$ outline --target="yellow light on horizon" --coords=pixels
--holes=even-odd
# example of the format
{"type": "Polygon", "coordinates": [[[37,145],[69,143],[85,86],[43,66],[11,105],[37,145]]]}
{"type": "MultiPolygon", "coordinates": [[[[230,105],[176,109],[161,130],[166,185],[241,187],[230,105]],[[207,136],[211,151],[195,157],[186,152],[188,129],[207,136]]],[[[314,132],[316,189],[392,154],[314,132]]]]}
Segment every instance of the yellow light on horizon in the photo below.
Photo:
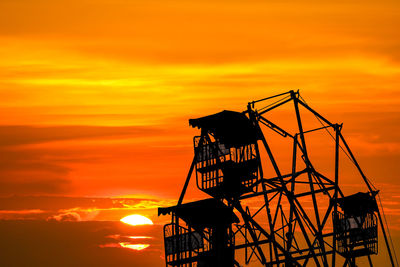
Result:
{"type": "Polygon", "coordinates": [[[139,251],[144,249],[150,246],[149,244],[132,244],[124,242],[120,242],[119,244],[121,247],[135,250],[139,251]]]}
{"type": "Polygon", "coordinates": [[[138,214],[134,214],[125,217],[119,220],[122,222],[131,225],[153,225],[153,222],[148,218],[144,216],[138,214]]]}

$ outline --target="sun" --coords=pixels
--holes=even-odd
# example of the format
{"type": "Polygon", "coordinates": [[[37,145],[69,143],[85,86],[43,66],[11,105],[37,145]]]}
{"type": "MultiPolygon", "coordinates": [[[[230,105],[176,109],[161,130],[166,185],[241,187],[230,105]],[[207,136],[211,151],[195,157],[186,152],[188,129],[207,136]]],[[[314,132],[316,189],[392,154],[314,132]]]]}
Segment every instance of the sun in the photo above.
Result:
{"type": "Polygon", "coordinates": [[[125,217],[119,220],[122,222],[131,225],[153,225],[153,222],[148,218],[144,216],[138,214],[134,214],[125,217]]]}

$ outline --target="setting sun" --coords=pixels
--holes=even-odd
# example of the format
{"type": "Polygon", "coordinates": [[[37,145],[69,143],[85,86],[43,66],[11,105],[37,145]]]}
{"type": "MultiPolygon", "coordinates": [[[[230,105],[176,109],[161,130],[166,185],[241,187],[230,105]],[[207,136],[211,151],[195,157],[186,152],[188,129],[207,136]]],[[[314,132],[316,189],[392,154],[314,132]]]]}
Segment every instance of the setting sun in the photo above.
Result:
{"type": "Polygon", "coordinates": [[[139,251],[145,249],[151,245],[147,244],[132,244],[124,242],[122,242],[118,244],[121,246],[121,247],[130,249],[139,251]]]}
{"type": "Polygon", "coordinates": [[[130,215],[125,217],[119,220],[122,222],[131,225],[153,225],[153,222],[148,218],[144,216],[137,214],[133,214],[135,215],[130,215]]]}

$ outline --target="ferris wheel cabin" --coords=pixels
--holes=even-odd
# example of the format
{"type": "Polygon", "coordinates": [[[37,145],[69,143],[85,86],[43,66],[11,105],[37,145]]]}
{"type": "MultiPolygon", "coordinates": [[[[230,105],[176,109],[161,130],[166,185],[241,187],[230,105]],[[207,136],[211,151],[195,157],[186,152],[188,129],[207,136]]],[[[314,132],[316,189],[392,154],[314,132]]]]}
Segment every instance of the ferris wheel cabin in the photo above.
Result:
{"type": "Polygon", "coordinates": [[[360,193],[337,199],[337,202],[343,212],[339,212],[333,213],[333,222],[335,230],[335,237],[337,241],[337,251],[347,258],[354,258],[378,253],[378,232],[377,217],[374,213],[378,211],[378,207],[375,198],[377,192],[369,193],[360,193]]]}
{"type": "Polygon", "coordinates": [[[199,189],[214,197],[237,197],[244,193],[253,191],[254,186],[258,179],[258,167],[260,161],[256,145],[258,133],[256,128],[246,116],[242,113],[225,110],[219,113],[196,119],[189,120],[190,125],[201,129],[201,136],[194,137],[195,161],[196,175],[197,185],[199,189]]]}
{"type": "Polygon", "coordinates": [[[164,226],[164,241],[166,261],[166,267],[171,266],[224,267],[233,266],[234,258],[234,237],[231,227],[232,223],[238,223],[239,219],[233,212],[232,208],[227,206],[217,199],[206,199],[167,208],[159,208],[159,215],[172,214],[172,222],[164,226]]]}

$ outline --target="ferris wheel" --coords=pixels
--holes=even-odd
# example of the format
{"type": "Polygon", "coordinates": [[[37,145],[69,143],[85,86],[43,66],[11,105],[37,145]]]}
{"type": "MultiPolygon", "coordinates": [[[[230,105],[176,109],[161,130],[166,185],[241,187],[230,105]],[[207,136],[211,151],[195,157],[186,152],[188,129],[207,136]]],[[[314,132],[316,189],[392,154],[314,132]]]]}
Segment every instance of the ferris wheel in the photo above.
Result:
{"type": "Polygon", "coordinates": [[[250,265],[257,266],[354,266],[360,261],[370,266],[374,266],[374,257],[378,252],[378,231],[383,235],[385,250],[392,266],[398,266],[396,257],[380,203],[379,192],[365,175],[342,134],[342,124],[332,123],[309,106],[298,92],[291,91],[251,102],[243,112],[225,111],[188,121],[191,126],[200,129],[200,134],[194,138],[194,157],[176,207],[159,208],[159,215],[171,214],[171,223],[164,226],[164,239],[166,266],[204,266],[221,267],[250,265]],[[341,158],[347,158],[358,173],[358,182],[364,187],[346,188],[346,178],[341,177],[341,158]],[[195,177],[197,188],[207,194],[209,198],[192,202],[182,203],[191,177],[195,177]],[[331,148],[310,142],[318,131],[324,133],[331,139],[331,148]],[[320,151],[331,152],[332,160],[322,164],[318,157],[320,151]],[[290,105],[290,110],[286,108],[275,122],[276,111],[290,105]],[[316,127],[307,123],[310,116],[320,124],[316,127]],[[330,171],[325,170],[328,165],[330,171]]]}

